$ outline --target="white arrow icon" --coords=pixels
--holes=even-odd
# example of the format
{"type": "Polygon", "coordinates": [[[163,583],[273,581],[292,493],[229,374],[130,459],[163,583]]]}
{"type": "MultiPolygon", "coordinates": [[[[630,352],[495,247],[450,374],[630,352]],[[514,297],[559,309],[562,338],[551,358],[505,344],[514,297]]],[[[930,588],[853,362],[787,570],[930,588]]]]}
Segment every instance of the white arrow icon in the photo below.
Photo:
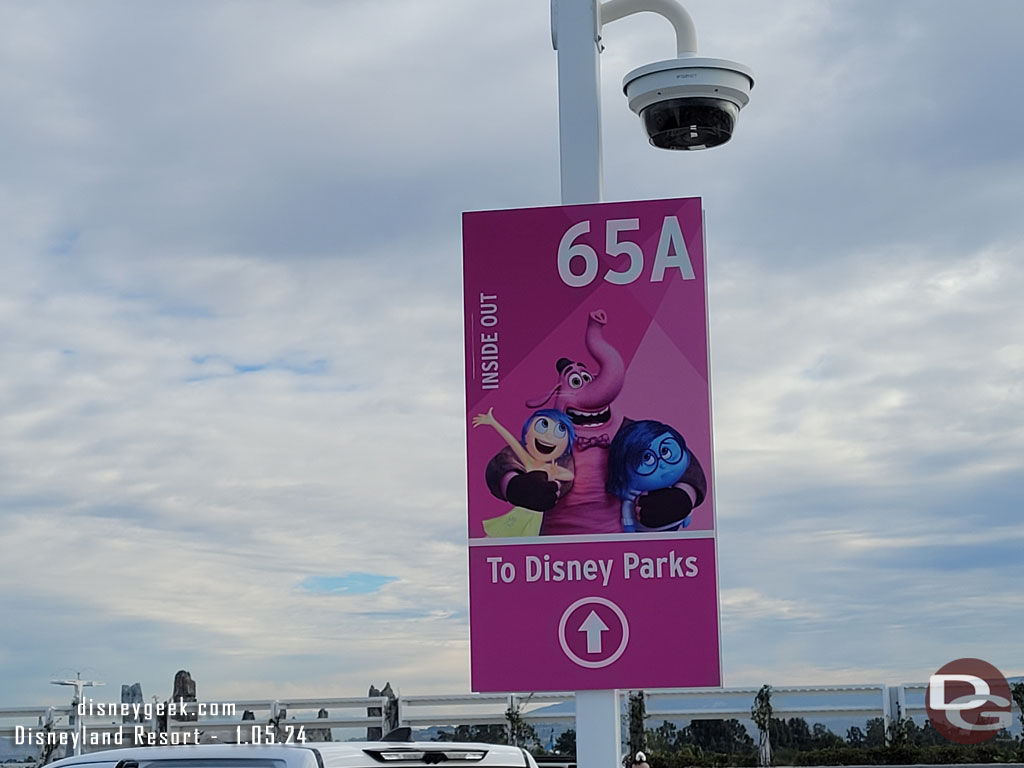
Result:
{"type": "Polygon", "coordinates": [[[602,633],[609,629],[597,613],[598,612],[592,610],[577,631],[586,632],[587,640],[587,654],[593,654],[602,653],[602,633]]]}
{"type": "MultiPolygon", "coordinates": [[[[625,615],[621,608],[613,602],[605,598],[596,596],[589,596],[578,599],[566,608],[561,617],[558,628],[558,640],[562,650],[573,663],[588,669],[596,669],[609,666],[621,657],[626,649],[629,637],[629,626],[625,615]],[[574,652],[570,646],[568,634],[570,618],[578,615],[577,610],[589,605],[599,605],[610,609],[621,626],[621,637],[617,648],[604,658],[584,658],[574,652]]],[[[577,631],[586,633],[587,641],[587,655],[602,655],[608,652],[603,647],[603,633],[610,630],[596,610],[591,609],[584,621],[579,624],[577,631]]]]}

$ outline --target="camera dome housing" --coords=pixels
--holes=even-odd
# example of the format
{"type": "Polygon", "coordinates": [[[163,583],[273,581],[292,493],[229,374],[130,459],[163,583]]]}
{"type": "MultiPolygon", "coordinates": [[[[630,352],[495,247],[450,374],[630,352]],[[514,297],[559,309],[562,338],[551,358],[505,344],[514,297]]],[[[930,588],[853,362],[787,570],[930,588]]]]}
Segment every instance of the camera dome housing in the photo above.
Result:
{"type": "Polygon", "coordinates": [[[631,109],[639,115],[650,142],[655,147],[677,150],[692,150],[709,148],[726,143],[732,136],[741,109],[748,103],[753,81],[752,72],[746,67],[733,61],[692,56],[686,56],[643,66],[628,73],[623,80],[623,89],[631,109]]]}

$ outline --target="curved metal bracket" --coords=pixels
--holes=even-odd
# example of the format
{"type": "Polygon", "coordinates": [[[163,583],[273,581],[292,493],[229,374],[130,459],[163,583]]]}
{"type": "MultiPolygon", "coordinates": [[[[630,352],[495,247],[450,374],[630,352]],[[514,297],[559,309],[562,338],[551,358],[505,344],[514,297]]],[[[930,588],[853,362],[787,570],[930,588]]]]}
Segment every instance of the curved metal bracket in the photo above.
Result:
{"type": "Polygon", "coordinates": [[[674,0],[607,0],[598,6],[599,26],[603,25],[640,12],[653,12],[665,18],[673,25],[676,34],[677,56],[682,57],[695,55],[697,51],[696,33],[692,19],[684,7],[674,0]]]}

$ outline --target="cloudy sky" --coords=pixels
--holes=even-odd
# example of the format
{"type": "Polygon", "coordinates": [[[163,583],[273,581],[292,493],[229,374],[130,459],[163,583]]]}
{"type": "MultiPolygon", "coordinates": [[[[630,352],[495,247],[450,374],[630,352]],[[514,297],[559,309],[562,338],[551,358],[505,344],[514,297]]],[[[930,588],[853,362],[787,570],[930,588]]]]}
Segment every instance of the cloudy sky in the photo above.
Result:
{"type": "MultiPolygon", "coordinates": [[[[0,706],[67,702],[47,680],[79,671],[112,687],[140,680],[147,695],[168,695],[175,670],[190,669],[204,698],[361,695],[388,680],[407,694],[469,691],[461,285],[461,211],[559,204],[555,67],[545,0],[177,0],[173,2],[5,0],[0,6],[0,706]]],[[[1010,674],[1024,673],[1024,300],[1024,108],[1019,101],[1024,5],[1017,0],[861,0],[689,0],[702,54],[743,61],[758,78],[732,143],[710,152],[675,154],[649,148],[618,87],[626,70],[675,54],[670,26],[647,14],[607,26],[602,59],[607,200],[703,196],[707,225],[723,647],[726,685],[919,681],[955,657],[980,656],[1010,674]]]]}

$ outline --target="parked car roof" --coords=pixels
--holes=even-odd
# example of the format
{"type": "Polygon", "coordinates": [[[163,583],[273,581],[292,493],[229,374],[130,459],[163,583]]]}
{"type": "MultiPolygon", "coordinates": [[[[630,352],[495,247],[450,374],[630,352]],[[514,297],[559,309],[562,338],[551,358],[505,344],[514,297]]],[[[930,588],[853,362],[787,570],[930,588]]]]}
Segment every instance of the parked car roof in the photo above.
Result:
{"type": "Polygon", "coordinates": [[[495,768],[537,768],[537,764],[526,751],[514,746],[478,743],[452,742],[328,742],[285,744],[208,744],[125,748],[91,752],[78,756],[65,758],[49,764],[51,768],[72,768],[76,766],[95,766],[101,768],[219,768],[304,768],[377,768],[388,765],[398,768],[420,768],[424,766],[437,766],[495,768]]]}

